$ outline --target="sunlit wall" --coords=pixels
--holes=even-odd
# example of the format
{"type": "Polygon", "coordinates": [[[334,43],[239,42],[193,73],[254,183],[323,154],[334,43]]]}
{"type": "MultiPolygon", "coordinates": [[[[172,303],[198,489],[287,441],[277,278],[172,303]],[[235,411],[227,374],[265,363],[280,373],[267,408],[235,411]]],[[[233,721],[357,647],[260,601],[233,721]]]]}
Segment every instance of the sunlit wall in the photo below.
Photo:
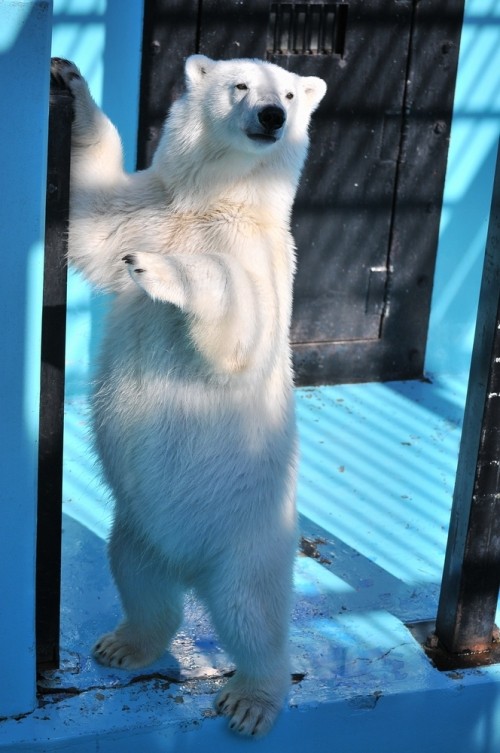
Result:
{"type": "Polygon", "coordinates": [[[445,374],[462,380],[468,372],[486,238],[500,126],[500,0],[467,0],[461,43],[455,102],[436,271],[425,369],[432,374],[445,374]]]}
{"type": "MultiPolygon", "coordinates": [[[[94,98],[118,128],[123,142],[126,170],[133,171],[135,167],[143,4],[142,0],[54,0],[52,55],[74,60],[87,80],[94,98]]],[[[93,292],[79,274],[71,273],[69,277],[66,392],[69,400],[85,394],[88,388],[90,365],[95,355],[106,307],[106,297],[93,292]]]]}

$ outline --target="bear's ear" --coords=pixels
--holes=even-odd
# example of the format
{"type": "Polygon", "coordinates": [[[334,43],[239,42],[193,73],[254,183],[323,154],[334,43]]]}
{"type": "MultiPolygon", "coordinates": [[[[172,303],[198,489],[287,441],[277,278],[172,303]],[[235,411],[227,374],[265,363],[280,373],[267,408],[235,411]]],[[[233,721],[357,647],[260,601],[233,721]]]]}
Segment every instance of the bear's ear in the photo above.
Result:
{"type": "Polygon", "coordinates": [[[308,103],[312,113],[315,110],[326,93],[327,87],[325,81],[318,77],[314,77],[301,77],[301,84],[308,103]]]}
{"type": "Polygon", "coordinates": [[[193,55],[188,57],[185,64],[185,69],[186,83],[189,85],[196,85],[202,82],[209,70],[215,65],[215,61],[203,55],[193,55]]]}

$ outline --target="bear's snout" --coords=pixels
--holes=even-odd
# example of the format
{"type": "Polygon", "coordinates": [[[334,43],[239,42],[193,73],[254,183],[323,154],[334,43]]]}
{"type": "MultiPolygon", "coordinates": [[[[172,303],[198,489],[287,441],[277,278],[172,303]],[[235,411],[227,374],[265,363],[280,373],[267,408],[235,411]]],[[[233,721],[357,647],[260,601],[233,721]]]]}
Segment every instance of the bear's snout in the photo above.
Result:
{"type": "Polygon", "coordinates": [[[275,105],[267,105],[260,110],[258,114],[258,119],[260,123],[269,133],[280,129],[284,125],[286,118],[286,113],[282,107],[275,105]]]}

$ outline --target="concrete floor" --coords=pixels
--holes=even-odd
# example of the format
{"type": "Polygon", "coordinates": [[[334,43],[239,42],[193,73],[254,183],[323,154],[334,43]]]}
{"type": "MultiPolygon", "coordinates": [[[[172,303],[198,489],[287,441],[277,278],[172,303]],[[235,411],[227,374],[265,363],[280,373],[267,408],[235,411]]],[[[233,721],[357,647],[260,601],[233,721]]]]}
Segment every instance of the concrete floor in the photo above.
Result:
{"type": "Polygon", "coordinates": [[[121,612],[106,560],[105,543],[111,508],[88,450],[86,400],[77,394],[69,401],[67,413],[62,620],[62,666],[59,672],[46,672],[40,679],[40,707],[33,715],[3,724],[0,750],[97,752],[232,751],[251,744],[256,751],[302,751],[350,753],[457,753],[499,753],[500,739],[499,667],[442,673],[433,667],[404,623],[435,618],[463,413],[464,386],[447,381],[353,385],[296,390],[302,454],[299,490],[301,537],[295,575],[295,603],[291,630],[293,682],[287,706],[268,738],[252,743],[236,738],[212,709],[213,697],[232,667],[217,641],[207,616],[194,600],[189,601],[184,625],[168,654],[147,670],[128,672],[99,667],[88,652],[96,636],[113,626],[121,612]]]}

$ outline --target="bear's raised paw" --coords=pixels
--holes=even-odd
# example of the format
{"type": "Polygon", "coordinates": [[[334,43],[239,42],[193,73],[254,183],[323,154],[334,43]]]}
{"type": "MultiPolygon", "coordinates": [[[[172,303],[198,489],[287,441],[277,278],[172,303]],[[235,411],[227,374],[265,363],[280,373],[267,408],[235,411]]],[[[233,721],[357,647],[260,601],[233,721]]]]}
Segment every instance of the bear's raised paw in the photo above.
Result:
{"type": "Polygon", "coordinates": [[[66,89],[74,96],[74,93],[72,87],[72,82],[77,81],[83,81],[83,78],[79,70],[75,64],[69,60],[57,57],[53,57],[51,60],[51,81],[57,88],[66,89]]]}
{"type": "Polygon", "coordinates": [[[51,59],[51,80],[52,86],[69,92],[73,99],[73,115],[72,142],[73,146],[85,146],[98,144],[107,130],[104,117],[100,112],[91,95],[87,83],[76,65],[71,61],[56,57],[51,59]]]}

